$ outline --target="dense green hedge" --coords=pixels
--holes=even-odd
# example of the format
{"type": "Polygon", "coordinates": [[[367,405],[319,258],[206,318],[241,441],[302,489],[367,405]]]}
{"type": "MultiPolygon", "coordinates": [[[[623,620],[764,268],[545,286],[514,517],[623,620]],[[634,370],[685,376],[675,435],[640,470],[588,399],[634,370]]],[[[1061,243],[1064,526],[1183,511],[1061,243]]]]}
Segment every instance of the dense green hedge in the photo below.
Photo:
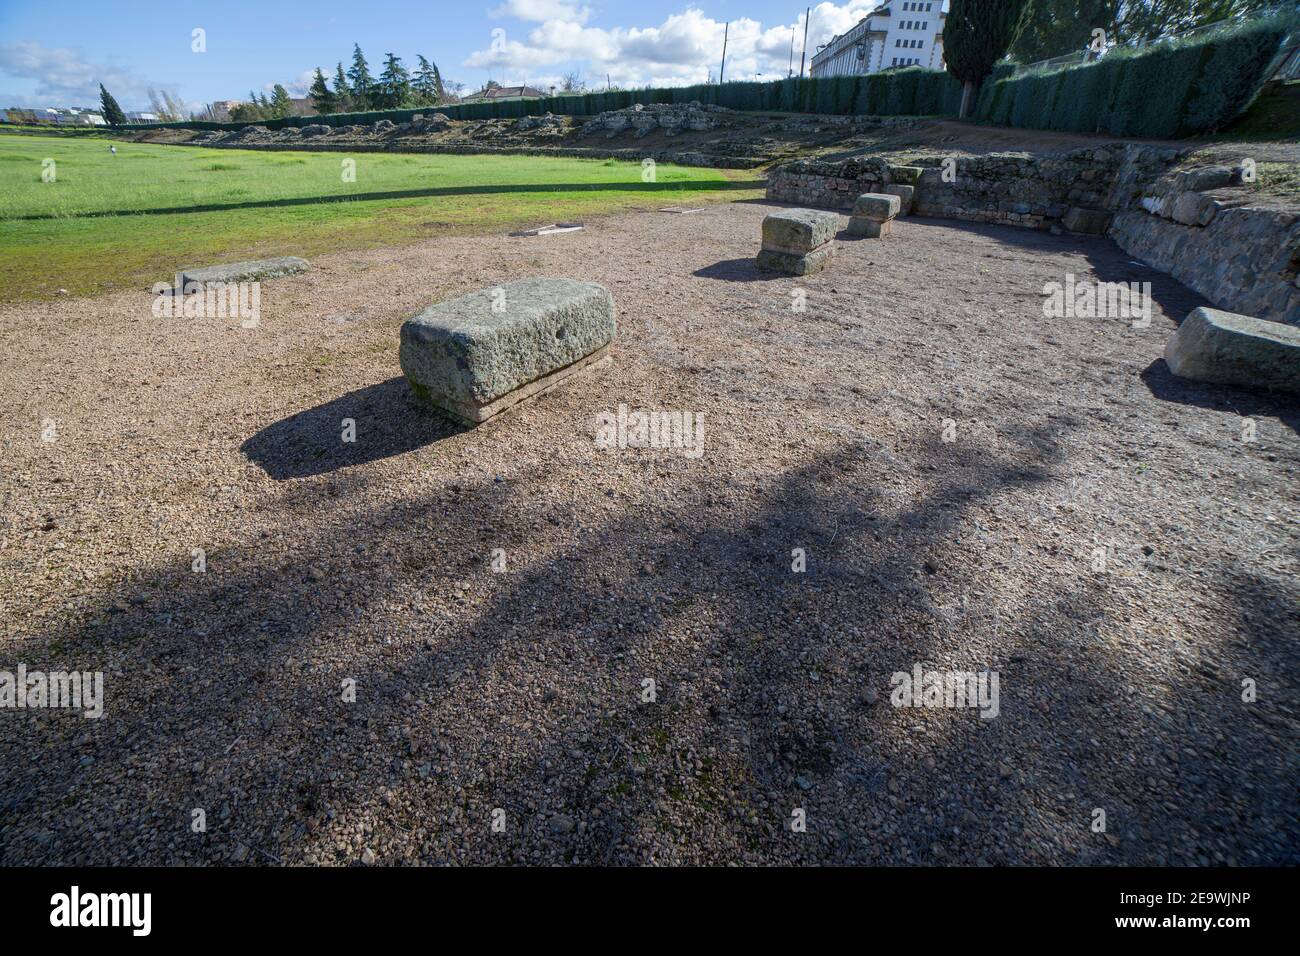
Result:
{"type": "Polygon", "coordinates": [[[1115,49],[1095,63],[991,79],[981,91],[976,117],[994,123],[1030,128],[1085,132],[1104,131],[1115,135],[1171,138],[1218,130],[1245,109],[1274,70],[1283,40],[1296,25],[1296,18],[1278,16],[1248,22],[1219,31],[1135,49],[1115,49]]]}
{"type": "MultiPolygon", "coordinates": [[[[960,102],[960,85],[944,71],[914,67],[861,76],[782,80],[771,82],[736,82],[678,87],[612,91],[551,97],[381,111],[290,117],[256,123],[270,129],[317,124],[336,126],[367,125],[384,118],[396,123],[409,122],[414,115],[440,112],[460,121],[547,114],[587,116],[640,104],[685,104],[693,101],[745,111],[768,111],[874,115],[923,115],[956,113],[960,102]]],[[[185,122],[130,126],[126,129],[146,129],[160,126],[206,130],[239,129],[248,123],[185,122]]]]}

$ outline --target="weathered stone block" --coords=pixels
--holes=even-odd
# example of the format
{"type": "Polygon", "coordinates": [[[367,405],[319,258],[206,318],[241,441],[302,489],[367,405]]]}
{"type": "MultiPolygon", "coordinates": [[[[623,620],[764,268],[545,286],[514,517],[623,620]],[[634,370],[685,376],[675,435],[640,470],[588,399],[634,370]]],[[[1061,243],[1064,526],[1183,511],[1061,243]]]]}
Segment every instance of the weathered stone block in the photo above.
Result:
{"type": "Polygon", "coordinates": [[[817,249],[831,240],[839,227],[839,217],[834,213],[803,209],[795,209],[769,214],[764,218],[762,226],[762,249],[766,251],[804,255],[817,249]]]}
{"type": "Polygon", "coordinates": [[[309,269],[309,261],[296,257],[280,257],[272,259],[245,261],[221,265],[182,270],[178,275],[179,288],[183,289],[192,283],[205,285],[217,283],[233,283],[273,278],[299,273],[309,269]]]}
{"type": "Polygon", "coordinates": [[[920,178],[923,168],[915,166],[901,166],[891,165],[889,169],[891,181],[897,184],[915,185],[920,178]]]}
{"type": "Polygon", "coordinates": [[[912,185],[900,184],[891,184],[883,187],[882,192],[899,197],[900,207],[898,215],[910,215],[913,206],[916,187],[912,185]]]}
{"type": "Polygon", "coordinates": [[[469,425],[480,423],[525,399],[549,390],[570,375],[605,359],[617,328],[612,294],[601,285],[562,278],[530,278],[438,303],[403,323],[400,333],[399,362],[416,395],[453,419],[469,425]]]}
{"type": "Polygon", "coordinates": [[[901,207],[901,197],[892,194],[868,193],[859,196],[855,202],[853,213],[853,219],[865,219],[882,222],[892,219],[898,214],[901,207]]]}
{"type": "Polygon", "coordinates": [[[764,271],[777,272],[798,276],[808,275],[821,271],[829,264],[835,253],[835,246],[833,242],[829,242],[812,251],[804,254],[793,253],[766,249],[761,250],[757,258],[758,267],[764,271]]]}
{"type": "Polygon", "coordinates": [[[1199,307],[1193,311],[1169,339],[1163,355],[1172,372],[1181,377],[1204,382],[1281,390],[1300,393],[1300,328],[1205,307],[1199,307]]]}
{"type": "Polygon", "coordinates": [[[892,219],[880,221],[861,217],[853,217],[850,221],[848,229],[850,234],[868,238],[882,238],[890,234],[892,227],[892,219]]]}
{"type": "Polygon", "coordinates": [[[1104,235],[1110,223],[1112,215],[1109,211],[1100,209],[1089,209],[1081,207],[1071,207],[1066,212],[1062,221],[1064,226],[1071,232],[1094,235],[1104,235]]]}

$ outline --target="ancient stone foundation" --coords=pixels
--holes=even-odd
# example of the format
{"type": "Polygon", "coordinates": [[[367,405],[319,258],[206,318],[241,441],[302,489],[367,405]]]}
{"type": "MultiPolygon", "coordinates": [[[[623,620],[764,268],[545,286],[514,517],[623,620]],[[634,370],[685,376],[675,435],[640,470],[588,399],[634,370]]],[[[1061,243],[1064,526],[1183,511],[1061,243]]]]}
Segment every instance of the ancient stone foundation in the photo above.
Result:
{"type": "Polygon", "coordinates": [[[839,226],[839,217],[834,214],[812,210],[794,209],[768,215],[764,218],[762,228],[762,246],[757,261],[760,269],[800,276],[815,273],[824,268],[834,256],[835,249],[833,238],[839,226]]]}

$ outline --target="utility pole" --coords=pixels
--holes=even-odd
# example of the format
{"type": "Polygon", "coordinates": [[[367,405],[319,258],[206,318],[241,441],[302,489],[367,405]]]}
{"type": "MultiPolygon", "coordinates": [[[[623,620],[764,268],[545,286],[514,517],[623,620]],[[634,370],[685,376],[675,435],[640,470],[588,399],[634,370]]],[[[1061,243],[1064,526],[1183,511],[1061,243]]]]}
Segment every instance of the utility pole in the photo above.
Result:
{"type": "Polygon", "coordinates": [[[722,59],[719,77],[719,86],[723,83],[725,72],[725,62],[728,36],[729,32],[729,20],[724,27],[724,43],[722,55],[722,59]]]}
{"type": "Polygon", "coordinates": [[[805,15],[805,28],[803,42],[803,48],[801,52],[801,64],[800,77],[802,80],[804,73],[804,69],[806,54],[806,45],[809,19],[811,7],[808,7],[805,15]]]}

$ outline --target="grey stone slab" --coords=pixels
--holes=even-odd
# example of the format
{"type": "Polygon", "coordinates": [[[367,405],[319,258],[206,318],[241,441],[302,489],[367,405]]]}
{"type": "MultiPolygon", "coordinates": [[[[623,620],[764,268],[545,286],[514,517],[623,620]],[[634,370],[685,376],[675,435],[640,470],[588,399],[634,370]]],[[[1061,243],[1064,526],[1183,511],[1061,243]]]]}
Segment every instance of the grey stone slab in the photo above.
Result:
{"type": "Polygon", "coordinates": [[[764,218],[762,226],[762,250],[771,252],[804,255],[831,241],[839,227],[839,217],[835,213],[803,209],[795,209],[769,214],[764,218]]]}
{"type": "Polygon", "coordinates": [[[848,231],[851,235],[868,238],[882,238],[891,234],[893,219],[888,219],[883,221],[855,216],[850,219],[848,231]]]}
{"type": "Polygon", "coordinates": [[[854,218],[863,218],[882,222],[892,219],[898,215],[901,207],[901,196],[887,193],[867,193],[859,196],[855,202],[852,214],[854,218]]]}
{"type": "Polygon", "coordinates": [[[256,281],[301,273],[309,268],[308,261],[301,258],[288,256],[262,260],[244,261],[220,265],[181,270],[177,280],[181,289],[191,284],[233,283],[245,281],[256,281]]]}
{"type": "Polygon", "coordinates": [[[899,215],[909,215],[913,206],[916,188],[912,185],[900,184],[893,184],[882,187],[882,193],[897,196],[900,201],[899,215]]]}
{"type": "Polygon", "coordinates": [[[522,400],[554,386],[558,381],[601,358],[616,333],[616,317],[612,294],[599,284],[563,278],[527,278],[438,303],[405,322],[400,331],[399,362],[416,395],[456,420],[477,424],[522,400]]]}
{"type": "Polygon", "coordinates": [[[759,269],[770,272],[778,272],[798,276],[809,275],[820,271],[826,267],[834,257],[836,247],[832,241],[808,253],[800,254],[763,249],[758,255],[757,262],[759,269]]]}
{"type": "Polygon", "coordinates": [[[1206,307],[1199,307],[1193,311],[1169,339],[1163,357],[1176,376],[1203,382],[1279,390],[1300,393],[1300,327],[1255,318],[1206,307]]]}
{"type": "Polygon", "coordinates": [[[911,185],[915,185],[918,181],[923,171],[923,167],[911,166],[904,166],[890,165],[889,170],[891,179],[894,183],[911,185]]]}

